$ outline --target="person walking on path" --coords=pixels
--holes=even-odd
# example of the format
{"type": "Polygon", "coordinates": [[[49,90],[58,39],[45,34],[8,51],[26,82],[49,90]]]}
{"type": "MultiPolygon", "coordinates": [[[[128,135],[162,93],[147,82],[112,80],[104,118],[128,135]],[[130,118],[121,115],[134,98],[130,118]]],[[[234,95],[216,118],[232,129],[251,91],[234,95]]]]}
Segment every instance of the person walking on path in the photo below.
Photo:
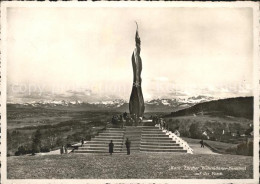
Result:
{"type": "Polygon", "coordinates": [[[60,154],[63,154],[64,152],[64,151],[63,147],[64,149],[63,144],[60,149],[60,154]]]}
{"type": "Polygon", "coordinates": [[[203,138],[200,142],[202,148],[203,147],[204,149],[204,143],[203,138]]]}
{"type": "Polygon", "coordinates": [[[68,152],[67,144],[66,146],[65,144],[64,151],[65,149],[65,154],[69,153],[68,152]]]}
{"type": "Polygon", "coordinates": [[[112,139],[111,142],[109,144],[109,152],[111,156],[113,152],[113,149],[114,145],[112,139]]]}
{"type": "Polygon", "coordinates": [[[131,143],[127,137],[127,139],[125,143],[127,150],[127,155],[130,155],[130,147],[131,143]]]}
{"type": "Polygon", "coordinates": [[[85,145],[84,144],[84,139],[82,137],[81,142],[81,146],[85,145]]]}

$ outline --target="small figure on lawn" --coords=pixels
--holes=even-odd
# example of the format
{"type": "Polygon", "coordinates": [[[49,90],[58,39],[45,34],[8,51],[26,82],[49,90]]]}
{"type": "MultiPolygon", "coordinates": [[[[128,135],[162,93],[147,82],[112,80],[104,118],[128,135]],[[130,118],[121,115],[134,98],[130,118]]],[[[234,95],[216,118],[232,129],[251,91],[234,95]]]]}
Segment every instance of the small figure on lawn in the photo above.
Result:
{"type": "Polygon", "coordinates": [[[63,154],[64,153],[64,149],[63,144],[60,149],[60,154],[63,154]]]}
{"type": "Polygon", "coordinates": [[[111,142],[109,144],[109,152],[111,156],[113,152],[113,149],[114,145],[112,139],[111,142]]]}
{"type": "Polygon", "coordinates": [[[65,144],[64,151],[65,149],[65,154],[69,153],[68,152],[67,144],[66,146],[65,144]]]}
{"type": "Polygon", "coordinates": [[[127,150],[127,155],[130,155],[130,149],[131,141],[129,141],[128,137],[125,143],[127,150]]]}
{"type": "Polygon", "coordinates": [[[204,143],[203,138],[200,142],[202,148],[203,147],[204,149],[204,143]]]}
{"type": "Polygon", "coordinates": [[[81,146],[85,145],[84,144],[84,139],[82,137],[81,142],[81,146]]]}

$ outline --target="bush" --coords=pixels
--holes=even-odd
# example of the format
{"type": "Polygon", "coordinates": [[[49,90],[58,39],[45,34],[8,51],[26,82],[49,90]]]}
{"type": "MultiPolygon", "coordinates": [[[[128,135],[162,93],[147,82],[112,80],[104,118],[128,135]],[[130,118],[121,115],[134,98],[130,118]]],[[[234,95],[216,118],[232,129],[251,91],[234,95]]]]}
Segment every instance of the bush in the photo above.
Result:
{"type": "Polygon", "coordinates": [[[231,147],[227,149],[226,148],[225,152],[231,154],[237,154],[237,147],[231,147]]]}
{"type": "Polygon", "coordinates": [[[23,146],[19,146],[21,147],[18,147],[18,149],[15,153],[15,156],[18,156],[27,154],[32,153],[30,152],[32,151],[27,148],[23,146]]]}
{"type": "Polygon", "coordinates": [[[32,146],[32,152],[33,156],[35,153],[39,153],[40,151],[40,147],[38,145],[34,144],[32,146]]]}
{"type": "Polygon", "coordinates": [[[46,147],[42,147],[41,149],[40,147],[40,152],[44,152],[42,153],[46,152],[50,152],[50,148],[46,147]]]}
{"type": "Polygon", "coordinates": [[[244,142],[240,144],[237,145],[237,147],[231,147],[227,149],[226,150],[227,153],[241,155],[249,156],[253,156],[253,142],[251,141],[249,142],[244,142]]]}
{"type": "Polygon", "coordinates": [[[33,154],[38,153],[40,152],[41,144],[42,135],[39,129],[37,129],[33,137],[32,144],[32,154],[35,155],[33,154]]]}
{"type": "Polygon", "coordinates": [[[190,137],[190,132],[188,131],[180,131],[180,135],[183,137],[190,137]]]}
{"type": "Polygon", "coordinates": [[[85,135],[85,140],[89,141],[90,139],[91,141],[91,135],[85,135]]]}
{"type": "Polygon", "coordinates": [[[245,131],[245,135],[249,136],[252,131],[253,131],[253,127],[251,127],[245,131]]]}
{"type": "Polygon", "coordinates": [[[201,137],[201,132],[200,132],[198,123],[192,123],[189,130],[191,138],[200,139],[201,137]]]}

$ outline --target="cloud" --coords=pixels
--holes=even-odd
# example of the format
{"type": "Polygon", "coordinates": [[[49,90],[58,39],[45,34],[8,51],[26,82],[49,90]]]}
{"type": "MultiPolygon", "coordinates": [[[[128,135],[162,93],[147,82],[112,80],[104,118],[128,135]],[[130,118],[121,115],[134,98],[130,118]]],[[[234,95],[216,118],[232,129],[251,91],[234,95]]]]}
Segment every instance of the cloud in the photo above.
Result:
{"type": "Polygon", "coordinates": [[[165,82],[169,81],[169,78],[168,78],[164,76],[160,76],[160,77],[151,78],[153,79],[150,81],[157,82],[159,81],[160,82],[165,82]]]}

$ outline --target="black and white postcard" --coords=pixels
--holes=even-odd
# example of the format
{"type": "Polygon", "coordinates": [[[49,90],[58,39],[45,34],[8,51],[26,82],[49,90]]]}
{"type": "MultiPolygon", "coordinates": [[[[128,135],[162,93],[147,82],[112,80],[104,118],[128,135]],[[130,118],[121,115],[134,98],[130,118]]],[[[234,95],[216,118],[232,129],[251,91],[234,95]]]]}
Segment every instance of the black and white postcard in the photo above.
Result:
{"type": "Polygon", "coordinates": [[[171,183],[258,183],[259,175],[259,3],[249,2],[129,2],[3,2],[1,8],[1,129],[2,136],[1,153],[1,175],[2,183],[118,183],[134,184],[171,183]]]}

